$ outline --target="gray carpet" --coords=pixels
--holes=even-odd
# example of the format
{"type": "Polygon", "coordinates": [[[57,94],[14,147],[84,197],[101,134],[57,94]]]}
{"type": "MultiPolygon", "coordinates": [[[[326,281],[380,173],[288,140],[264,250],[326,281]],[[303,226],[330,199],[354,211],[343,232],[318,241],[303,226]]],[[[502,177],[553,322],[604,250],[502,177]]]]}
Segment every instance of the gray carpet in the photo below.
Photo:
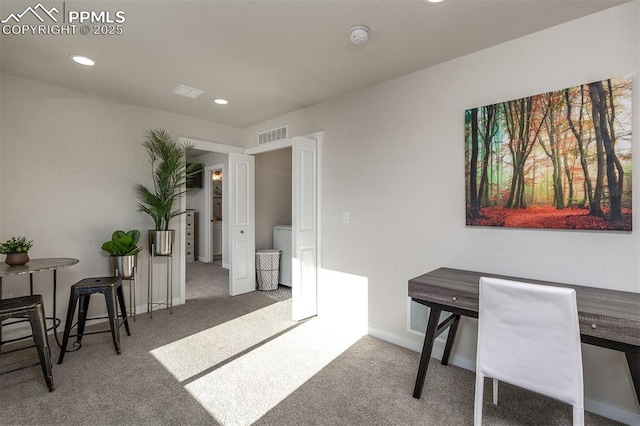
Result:
{"type": "Polygon", "coordinates": [[[228,270],[222,268],[221,260],[208,263],[204,263],[198,261],[186,264],[186,300],[201,298],[216,297],[229,297],[229,283],[228,285],[229,275],[228,270]]]}
{"type": "MultiPolygon", "coordinates": [[[[67,354],[63,364],[54,366],[55,393],[48,393],[39,366],[0,376],[0,425],[183,425],[218,424],[221,418],[227,424],[251,424],[239,415],[244,407],[259,407],[268,396],[279,392],[279,381],[297,373],[305,359],[314,357],[318,351],[317,342],[327,342],[317,331],[317,319],[296,325],[287,317],[291,304],[282,305],[259,292],[234,297],[190,297],[187,304],[175,307],[172,316],[165,310],[157,311],[151,321],[144,313],[132,325],[132,336],[122,335],[122,355],[116,355],[108,334],[86,335],[81,350],[67,354]],[[248,392],[234,396],[221,392],[233,386],[248,392]],[[309,340],[304,344],[288,336],[305,335],[309,340]],[[254,360],[254,355],[262,352],[265,357],[254,360]]],[[[292,386],[287,395],[271,406],[267,406],[255,423],[261,425],[472,425],[474,373],[452,366],[442,366],[434,360],[430,365],[423,397],[419,401],[411,397],[419,354],[366,335],[306,379],[292,386]]],[[[542,425],[571,424],[571,410],[568,406],[501,383],[500,406],[491,405],[490,385],[487,381],[485,399],[485,425],[542,425]]],[[[34,362],[38,360],[33,349],[0,356],[0,370],[20,362],[34,362]]],[[[586,412],[586,425],[611,425],[616,423],[586,412]]],[[[57,361],[59,350],[53,343],[52,358],[57,361]]],[[[339,340],[339,328],[330,332],[339,340]]],[[[210,294],[223,294],[221,288],[210,294]]],[[[98,323],[92,329],[104,327],[98,323]]]]}
{"type": "MultiPolygon", "coordinates": [[[[186,300],[199,298],[216,297],[224,297],[229,296],[228,287],[228,281],[229,279],[228,270],[222,268],[221,259],[210,263],[205,263],[197,261],[192,263],[187,263],[186,274],[186,300]]],[[[260,292],[264,295],[278,301],[286,301],[290,299],[292,295],[290,287],[279,285],[276,290],[266,291],[260,292]]]]}
{"type": "Polygon", "coordinates": [[[291,302],[292,293],[292,289],[290,287],[282,285],[278,285],[278,289],[267,291],[262,291],[262,294],[266,296],[275,300],[280,301],[291,302]]]}

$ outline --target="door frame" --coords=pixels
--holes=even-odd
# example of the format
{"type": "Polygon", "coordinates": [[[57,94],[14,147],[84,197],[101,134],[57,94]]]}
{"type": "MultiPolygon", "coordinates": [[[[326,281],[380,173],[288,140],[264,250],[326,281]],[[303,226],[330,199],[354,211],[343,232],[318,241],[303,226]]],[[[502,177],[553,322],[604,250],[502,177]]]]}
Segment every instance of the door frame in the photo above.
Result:
{"type": "MultiPolygon", "coordinates": [[[[292,147],[292,140],[288,139],[267,143],[246,149],[236,146],[206,141],[184,137],[179,137],[179,143],[188,143],[192,148],[212,152],[225,153],[227,154],[232,152],[252,155],[276,150],[288,147],[292,147]]],[[[299,136],[301,137],[315,139],[317,143],[317,188],[316,201],[317,233],[317,277],[320,278],[320,270],[322,266],[322,252],[321,229],[322,219],[321,215],[322,183],[323,170],[322,165],[322,147],[324,139],[324,132],[321,131],[299,136]]],[[[186,243],[186,219],[185,215],[180,215],[180,228],[181,232],[180,241],[180,261],[179,274],[180,301],[181,305],[185,303],[186,281],[186,258],[183,249],[186,243]]],[[[182,210],[186,210],[186,197],[181,197],[180,206],[182,210]]],[[[223,220],[223,228],[228,228],[230,221],[225,225],[223,220]]],[[[317,284],[319,287],[320,283],[318,278],[317,284]]]]}
{"type": "MultiPolygon", "coordinates": [[[[179,227],[180,231],[179,246],[179,263],[178,268],[173,268],[174,271],[178,269],[178,279],[180,292],[179,303],[173,304],[184,304],[186,301],[186,257],[184,251],[186,244],[186,215],[179,215],[180,221],[179,227]]],[[[203,151],[214,152],[228,154],[232,152],[239,153],[243,153],[243,148],[235,146],[195,139],[186,137],[179,137],[179,143],[184,144],[188,144],[191,148],[203,151]]],[[[180,198],[180,207],[181,211],[186,210],[186,195],[180,198]]],[[[224,197],[224,189],[223,194],[224,197]]]]}

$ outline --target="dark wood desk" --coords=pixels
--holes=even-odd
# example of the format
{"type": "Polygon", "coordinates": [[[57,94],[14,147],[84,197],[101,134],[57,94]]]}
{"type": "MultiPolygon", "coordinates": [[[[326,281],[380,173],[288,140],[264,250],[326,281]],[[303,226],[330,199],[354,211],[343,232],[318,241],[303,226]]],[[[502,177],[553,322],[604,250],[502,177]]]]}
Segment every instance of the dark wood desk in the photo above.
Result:
{"type": "Polygon", "coordinates": [[[613,290],[572,285],[447,268],[440,268],[409,280],[408,293],[412,300],[430,308],[426,333],[413,395],[420,399],[435,338],[449,327],[449,331],[441,363],[447,365],[461,316],[478,317],[479,289],[479,280],[481,276],[508,279],[530,283],[571,288],[576,290],[577,304],[582,342],[624,352],[628,363],[638,400],[640,403],[640,294],[613,290]],[[441,311],[451,312],[451,316],[439,323],[441,311]]]}
{"type": "MultiPolygon", "coordinates": [[[[24,275],[29,274],[30,294],[33,295],[33,272],[53,271],[53,302],[52,317],[46,317],[53,320],[53,328],[55,340],[59,347],[61,344],[57,332],[57,328],[60,323],[60,319],[56,317],[57,279],[57,270],[61,268],[77,264],[79,260],[74,258],[38,258],[34,259],[30,259],[27,264],[18,266],[9,266],[4,263],[0,263],[0,298],[2,298],[2,278],[7,276],[24,275]]],[[[21,340],[22,338],[13,339],[9,341],[2,341],[2,327],[0,323],[0,349],[3,344],[9,343],[17,340],[21,340]]]]}

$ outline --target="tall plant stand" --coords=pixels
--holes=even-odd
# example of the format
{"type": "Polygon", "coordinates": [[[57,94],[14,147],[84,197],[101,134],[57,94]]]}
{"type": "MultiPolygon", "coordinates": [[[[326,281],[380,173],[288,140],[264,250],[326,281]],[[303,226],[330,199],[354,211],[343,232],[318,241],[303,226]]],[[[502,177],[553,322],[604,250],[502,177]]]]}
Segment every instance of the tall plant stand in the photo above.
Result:
{"type": "MultiPolygon", "coordinates": [[[[136,272],[137,268],[135,265],[133,268],[133,274],[129,277],[122,277],[121,275],[121,279],[124,283],[125,280],[129,281],[129,303],[128,316],[132,317],[134,322],[136,321],[136,272]]],[[[118,275],[117,270],[115,275],[118,275]]]]}
{"type": "Polygon", "coordinates": [[[165,305],[172,315],[172,253],[165,255],[155,255],[155,247],[153,243],[151,245],[151,251],[149,263],[148,284],[148,307],[149,317],[152,318],[153,307],[165,305]],[[167,293],[166,300],[162,302],[153,302],[153,271],[156,258],[167,258],[167,293]]]}
{"type": "Polygon", "coordinates": [[[133,317],[134,323],[136,319],[136,284],[137,262],[137,254],[132,255],[110,256],[110,261],[113,274],[121,278],[123,286],[125,280],[129,281],[129,307],[127,311],[127,317],[133,317]]]}

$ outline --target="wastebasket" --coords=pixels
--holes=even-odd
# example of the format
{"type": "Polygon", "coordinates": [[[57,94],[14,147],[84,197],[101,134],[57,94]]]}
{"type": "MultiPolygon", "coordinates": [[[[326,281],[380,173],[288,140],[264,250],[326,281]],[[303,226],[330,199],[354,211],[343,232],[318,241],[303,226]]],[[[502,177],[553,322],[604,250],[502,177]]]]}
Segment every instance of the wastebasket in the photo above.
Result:
{"type": "Polygon", "coordinates": [[[264,290],[269,291],[278,289],[279,273],[279,268],[281,251],[272,249],[264,249],[256,251],[256,268],[258,285],[258,289],[264,291],[264,290]]]}

